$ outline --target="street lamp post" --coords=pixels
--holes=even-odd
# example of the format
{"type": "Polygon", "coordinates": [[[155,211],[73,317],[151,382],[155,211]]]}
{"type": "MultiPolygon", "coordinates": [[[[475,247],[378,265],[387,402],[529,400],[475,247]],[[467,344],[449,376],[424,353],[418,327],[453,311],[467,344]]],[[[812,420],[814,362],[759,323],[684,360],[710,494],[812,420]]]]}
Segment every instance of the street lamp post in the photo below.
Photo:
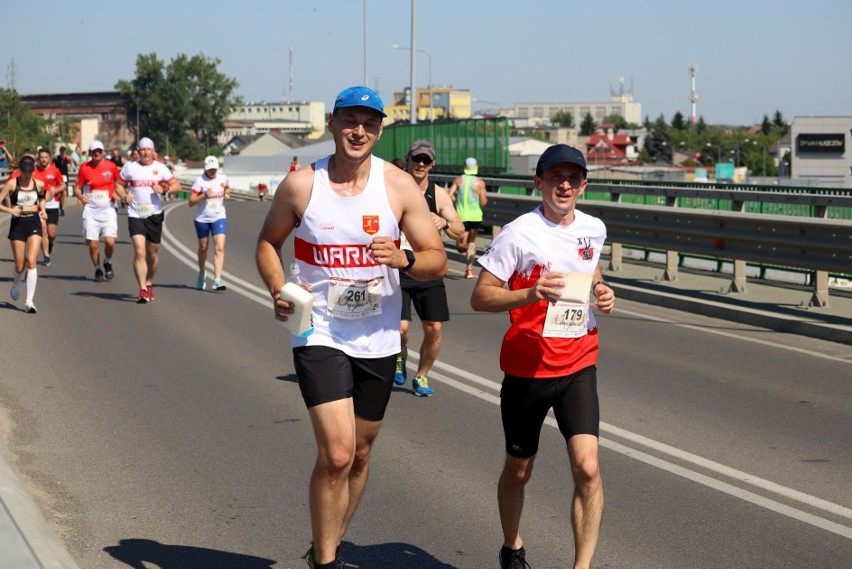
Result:
{"type": "MultiPolygon", "coordinates": [[[[721,146],[717,148],[717,163],[721,163],[721,146]]],[[[712,148],[713,145],[709,142],[705,144],[707,148],[708,148],[708,150],[712,148]]]]}
{"type": "Polygon", "coordinates": [[[765,145],[757,141],[752,141],[752,144],[760,147],[762,155],[762,176],[765,177],[766,175],[766,157],[768,153],[767,149],[766,149],[765,145]]]}
{"type": "MultiPolygon", "coordinates": [[[[434,121],[433,104],[433,95],[432,91],[433,87],[432,80],[432,58],[430,53],[417,47],[416,52],[422,53],[426,55],[428,59],[429,72],[429,82],[428,86],[429,94],[429,113],[430,121],[434,121]]],[[[399,44],[393,44],[389,46],[394,49],[411,51],[410,47],[398,45],[399,44]]],[[[416,92],[416,88],[412,85],[412,89],[416,92]]],[[[413,98],[417,93],[412,93],[413,98]]]]}
{"type": "Polygon", "coordinates": [[[48,125],[48,142],[47,147],[52,157],[53,155],[53,148],[54,126],[54,117],[53,113],[49,113],[47,121],[48,125]]]}

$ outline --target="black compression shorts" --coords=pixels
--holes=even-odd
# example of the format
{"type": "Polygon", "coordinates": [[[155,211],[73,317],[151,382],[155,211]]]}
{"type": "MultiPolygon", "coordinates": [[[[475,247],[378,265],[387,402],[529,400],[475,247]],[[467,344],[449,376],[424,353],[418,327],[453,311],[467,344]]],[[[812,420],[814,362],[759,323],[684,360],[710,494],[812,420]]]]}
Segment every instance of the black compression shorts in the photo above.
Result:
{"type": "Polygon", "coordinates": [[[58,225],[59,221],[60,213],[60,209],[58,208],[45,209],[47,217],[47,224],[54,225],[58,225]]]}
{"type": "Polygon", "coordinates": [[[151,243],[159,244],[161,240],[164,217],[164,213],[158,213],[145,218],[128,218],[129,233],[131,237],[137,235],[142,235],[151,243]]]}
{"type": "Polygon", "coordinates": [[[417,314],[421,321],[436,322],[444,322],[450,319],[445,285],[420,288],[402,288],[402,303],[401,320],[412,321],[411,303],[413,302],[417,314]]]}
{"type": "Polygon", "coordinates": [[[27,212],[18,217],[12,217],[10,221],[10,226],[8,235],[9,241],[27,241],[30,236],[37,235],[42,236],[43,234],[41,219],[37,212],[27,212]]]}
{"type": "Polygon", "coordinates": [[[390,398],[396,366],[396,354],[380,358],[354,358],[347,355],[340,350],[324,346],[306,346],[293,349],[295,370],[304,401],[308,408],[321,404],[353,397],[355,415],[363,420],[378,421],[383,419],[386,407],[390,398]]]}
{"type": "Polygon", "coordinates": [[[519,377],[506,374],[501,389],[501,412],[507,453],[516,458],[528,458],[537,454],[541,428],[548,412],[552,408],[561,433],[567,442],[573,435],[584,434],[599,435],[599,406],[596,385],[596,366],[591,366],[568,376],[540,379],[519,377]]]}

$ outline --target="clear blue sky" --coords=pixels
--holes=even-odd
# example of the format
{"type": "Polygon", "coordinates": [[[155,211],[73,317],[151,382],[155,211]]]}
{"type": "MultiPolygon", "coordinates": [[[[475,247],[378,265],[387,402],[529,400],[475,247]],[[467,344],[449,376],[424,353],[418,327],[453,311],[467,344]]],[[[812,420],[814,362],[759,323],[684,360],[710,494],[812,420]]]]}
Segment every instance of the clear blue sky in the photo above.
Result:
{"type": "MultiPolygon", "coordinates": [[[[476,110],[525,102],[583,102],[607,100],[622,76],[651,120],[663,113],[669,122],[676,111],[690,115],[688,64],[697,63],[698,112],[710,124],[752,125],[779,109],[788,121],[802,115],[852,115],[852,3],[848,0],[747,0],[688,3],[657,0],[604,2],[565,0],[491,1],[476,0],[418,0],[416,47],[431,54],[433,83],[471,90],[476,110]]],[[[238,94],[248,101],[279,101],[287,94],[289,47],[293,47],[293,100],[325,100],[329,110],[337,91],[364,80],[364,0],[248,0],[237,2],[180,0],[109,4],[45,0],[32,13],[21,4],[3,16],[0,85],[10,86],[10,64],[14,58],[14,83],[21,94],[114,90],[117,79],[133,79],[137,54],[154,52],[166,63],[179,53],[202,54],[221,59],[220,71],[239,81],[238,94]]],[[[369,86],[377,88],[386,100],[409,84],[409,53],[389,45],[411,46],[411,0],[367,0],[367,73],[369,86]]],[[[417,86],[428,86],[429,58],[418,52],[417,86]]]]}

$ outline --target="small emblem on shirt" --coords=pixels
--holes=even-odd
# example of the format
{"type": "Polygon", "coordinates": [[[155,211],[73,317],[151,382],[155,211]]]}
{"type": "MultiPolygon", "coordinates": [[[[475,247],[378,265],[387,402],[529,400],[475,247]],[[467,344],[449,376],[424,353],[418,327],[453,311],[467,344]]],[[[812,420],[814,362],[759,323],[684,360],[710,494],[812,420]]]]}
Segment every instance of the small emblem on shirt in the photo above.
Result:
{"type": "Polygon", "coordinates": [[[593,259],[594,254],[594,250],[591,246],[591,239],[589,238],[583,237],[578,239],[578,245],[582,247],[580,247],[578,249],[579,260],[589,261],[593,259]]]}
{"type": "Polygon", "coordinates": [[[372,235],[376,234],[379,230],[379,215],[362,215],[362,227],[365,233],[372,235]]]}

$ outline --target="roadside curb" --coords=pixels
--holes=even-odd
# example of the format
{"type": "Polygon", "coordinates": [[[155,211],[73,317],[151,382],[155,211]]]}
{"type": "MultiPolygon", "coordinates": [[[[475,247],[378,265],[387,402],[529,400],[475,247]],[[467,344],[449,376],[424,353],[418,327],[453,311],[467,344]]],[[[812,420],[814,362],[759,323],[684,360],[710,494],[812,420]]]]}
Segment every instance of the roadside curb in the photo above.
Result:
{"type": "Polygon", "coordinates": [[[4,569],[80,569],[68,552],[65,546],[50,526],[18,472],[8,461],[5,448],[0,453],[0,550],[3,558],[2,565],[4,569]]]}

